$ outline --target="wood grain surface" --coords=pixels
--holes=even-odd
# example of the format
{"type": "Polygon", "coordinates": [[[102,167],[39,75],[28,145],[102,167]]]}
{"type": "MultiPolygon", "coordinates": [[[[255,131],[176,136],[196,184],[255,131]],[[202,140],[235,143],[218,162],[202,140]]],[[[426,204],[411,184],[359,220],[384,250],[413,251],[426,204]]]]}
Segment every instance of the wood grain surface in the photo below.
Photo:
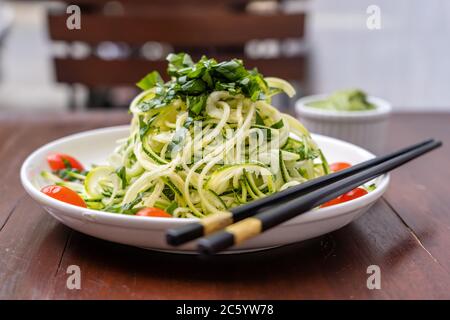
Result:
{"type": "Polygon", "coordinates": [[[392,181],[385,196],[360,218],[342,229],[315,239],[272,250],[255,253],[216,257],[205,260],[197,257],[154,252],[104,241],[73,231],[56,221],[26,194],[19,181],[19,169],[25,158],[36,148],[50,141],[72,133],[94,128],[128,123],[129,115],[122,113],[93,113],[46,115],[12,115],[0,114],[0,171],[2,175],[0,187],[0,298],[5,299],[295,299],[441,299],[450,299],[450,147],[450,114],[397,114],[392,117],[389,134],[389,151],[425,138],[434,137],[444,140],[444,147],[397,170],[392,174],[392,181]],[[81,290],[68,290],[66,268],[71,265],[78,265],[81,269],[81,290]],[[366,271],[369,265],[378,265],[381,269],[381,290],[369,290],[366,285],[368,275],[366,271]]]}
{"type": "Polygon", "coordinates": [[[305,13],[288,14],[276,13],[268,15],[261,15],[249,13],[232,14],[222,12],[218,14],[213,13],[205,15],[200,11],[193,15],[180,14],[176,15],[171,11],[164,14],[160,13],[156,15],[134,16],[125,15],[121,16],[108,16],[97,14],[83,14],[83,28],[71,30],[67,33],[66,22],[67,18],[66,14],[49,15],[48,20],[50,37],[54,40],[67,41],[83,41],[90,44],[95,44],[105,41],[115,41],[133,44],[142,44],[148,41],[167,42],[173,45],[199,46],[212,45],[238,45],[254,39],[277,39],[300,38],[304,36],[304,25],[305,13]],[[270,25],[270,28],[259,28],[254,26],[270,25]]]}
{"type": "MultiPolygon", "coordinates": [[[[68,83],[72,84],[77,83],[83,84],[89,87],[124,85],[128,85],[145,76],[148,70],[156,70],[165,75],[167,68],[167,61],[150,61],[142,59],[114,60],[108,61],[92,57],[85,59],[71,59],[66,58],[60,59],[58,58],[54,59],[56,75],[59,82],[68,83]],[[97,70],[93,75],[92,70],[97,70]]],[[[305,80],[307,72],[307,56],[302,56],[286,58],[264,59],[251,59],[236,55],[233,56],[244,59],[246,68],[252,68],[257,67],[260,72],[267,75],[296,80],[305,80]]],[[[217,61],[223,61],[231,59],[228,55],[216,55],[217,61]]],[[[201,58],[194,55],[194,60],[201,58]]]]}

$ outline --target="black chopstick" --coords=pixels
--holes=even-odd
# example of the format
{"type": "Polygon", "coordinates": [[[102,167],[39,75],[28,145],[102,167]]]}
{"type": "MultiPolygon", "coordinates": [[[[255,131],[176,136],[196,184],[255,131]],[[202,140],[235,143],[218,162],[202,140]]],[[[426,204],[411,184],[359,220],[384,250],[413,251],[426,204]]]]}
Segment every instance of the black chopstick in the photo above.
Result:
{"type": "Polygon", "coordinates": [[[236,207],[227,212],[222,213],[210,216],[196,222],[174,229],[169,229],[166,236],[167,242],[171,245],[177,246],[200,237],[204,236],[221,229],[231,224],[239,221],[256,214],[258,210],[267,205],[274,205],[281,201],[285,202],[321,188],[329,184],[386,161],[424,145],[432,142],[433,138],[420,143],[409,146],[392,153],[369,160],[353,166],[347,169],[317,178],[257,200],[241,206],[236,207]]]}
{"type": "Polygon", "coordinates": [[[442,145],[441,141],[434,141],[423,145],[415,149],[379,164],[328,185],[322,188],[309,193],[278,206],[270,208],[261,213],[245,219],[228,227],[223,231],[218,232],[206,238],[200,239],[198,243],[198,250],[203,254],[209,255],[225,249],[257,235],[292,218],[310,210],[351,190],[371,180],[380,175],[388,172],[442,145]]]}

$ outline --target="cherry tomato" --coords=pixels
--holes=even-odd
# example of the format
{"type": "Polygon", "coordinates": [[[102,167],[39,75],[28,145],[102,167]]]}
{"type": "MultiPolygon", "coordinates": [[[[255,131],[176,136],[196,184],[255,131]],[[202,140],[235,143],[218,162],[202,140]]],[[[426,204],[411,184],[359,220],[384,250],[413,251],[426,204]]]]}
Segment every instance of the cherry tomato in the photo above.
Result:
{"type": "Polygon", "coordinates": [[[45,187],[41,189],[41,192],[55,199],[74,205],[87,208],[86,204],[82,198],[74,191],[64,186],[51,185],[45,187]]]}
{"type": "Polygon", "coordinates": [[[322,208],[338,204],[342,202],[341,199],[340,195],[339,197],[336,198],[329,201],[325,203],[320,206],[322,208]]]}
{"type": "Polygon", "coordinates": [[[330,165],[330,170],[334,172],[335,172],[346,169],[347,168],[351,167],[351,164],[344,162],[337,162],[330,165]]]}
{"type": "Polygon", "coordinates": [[[172,217],[171,215],[163,210],[158,208],[151,207],[149,208],[144,208],[140,210],[135,214],[139,216],[156,217],[165,217],[169,218],[172,217]]]}
{"type": "Polygon", "coordinates": [[[68,155],[59,153],[55,153],[47,156],[47,161],[50,167],[53,171],[61,170],[69,168],[78,169],[79,171],[83,171],[84,169],[83,165],[77,160],[74,158],[68,155]]]}
{"type": "Polygon", "coordinates": [[[356,188],[346,193],[340,197],[343,203],[344,202],[349,201],[360,197],[365,195],[369,193],[364,189],[362,188],[356,188]]]}
{"type": "Polygon", "coordinates": [[[361,188],[356,188],[340,196],[325,203],[320,206],[322,208],[334,205],[352,200],[358,198],[367,194],[368,193],[365,189],[361,188]]]}

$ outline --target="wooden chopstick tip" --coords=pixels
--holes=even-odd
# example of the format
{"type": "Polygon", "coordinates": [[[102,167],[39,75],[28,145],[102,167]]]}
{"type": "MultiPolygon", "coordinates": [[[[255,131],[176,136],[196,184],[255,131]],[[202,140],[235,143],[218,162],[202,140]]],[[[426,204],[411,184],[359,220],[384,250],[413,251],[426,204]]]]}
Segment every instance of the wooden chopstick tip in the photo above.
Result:
{"type": "Polygon", "coordinates": [[[202,224],[198,223],[191,223],[178,228],[168,229],[166,233],[166,242],[170,245],[174,246],[178,246],[192,240],[200,237],[204,235],[204,229],[202,224]]]}
{"type": "Polygon", "coordinates": [[[207,238],[203,238],[199,240],[197,245],[198,251],[201,255],[207,256],[212,255],[218,252],[234,245],[235,243],[233,234],[225,231],[221,231],[212,235],[207,238]]]}

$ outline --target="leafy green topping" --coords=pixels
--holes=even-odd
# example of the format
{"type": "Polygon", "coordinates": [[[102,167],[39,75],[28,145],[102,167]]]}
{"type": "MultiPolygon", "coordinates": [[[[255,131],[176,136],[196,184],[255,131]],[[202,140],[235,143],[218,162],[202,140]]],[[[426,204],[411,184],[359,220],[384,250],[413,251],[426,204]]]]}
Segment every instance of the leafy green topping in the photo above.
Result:
{"type": "Polygon", "coordinates": [[[171,142],[168,145],[167,150],[166,152],[170,154],[172,152],[178,152],[184,145],[185,140],[187,135],[189,131],[188,129],[194,121],[192,117],[188,117],[185,121],[183,125],[184,126],[180,128],[175,132],[171,142]]]}
{"type": "Polygon", "coordinates": [[[328,162],[320,149],[319,148],[319,153],[323,170],[324,170],[324,174],[330,174],[331,172],[328,162]]]}
{"type": "Polygon", "coordinates": [[[61,159],[65,167],[66,168],[68,169],[72,169],[72,164],[71,166],[70,160],[69,162],[66,158],[62,157],[61,158],[61,159]]]}
{"type": "Polygon", "coordinates": [[[165,209],[166,212],[172,215],[173,215],[174,211],[174,210],[178,208],[178,205],[176,201],[174,201],[169,204],[171,205],[168,205],[165,209]]]}
{"type": "Polygon", "coordinates": [[[176,131],[172,139],[167,148],[167,153],[176,152],[178,152],[183,146],[185,139],[186,136],[189,130],[184,127],[182,127],[176,131]]]}
{"type": "Polygon", "coordinates": [[[198,115],[202,110],[205,105],[206,105],[207,95],[202,95],[198,96],[188,96],[187,99],[187,106],[190,111],[198,115]]]}
{"type": "Polygon", "coordinates": [[[207,96],[212,92],[219,90],[224,90],[234,94],[242,94],[254,101],[259,100],[263,100],[272,95],[276,91],[270,90],[266,82],[261,74],[256,69],[250,70],[245,69],[242,60],[236,59],[228,61],[218,62],[214,59],[209,59],[204,56],[195,64],[187,53],[180,53],[167,55],[168,67],[167,72],[172,78],[169,82],[163,83],[159,74],[153,72],[148,75],[137,84],[143,90],[154,88],[155,96],[151,99],[145,100],[139,104],[139,108],[145,112],[149,110],[166,106],[174,99],[180,99],[186,102],[188,109],[195,115],[199,115],[206,105],[207,96]]]}
{"type": "Polygon", "coordinates": [[[263,119],[259,113],[260,112],[256,112],[256,125],[265,126],[264,120],[263,119]]]}
{"type": "Polygon", "coordinates": [[[299,154],[301,160],[312,160],[320,156],[319,152],[310,148],[306,147],[304,143],[300,141],[290,138],[289,137],[286,143],[282,148],[282,150],[283,150],[294,153],[299,154]]]}
{"type": "Polygon", "coordinates": [[[126,187],[127,182],[126,175],[126,168],[123,166],[122,166],[116,170],[116,174],[117,174],[121,181],[121,185],[122,189],[125,189],[126,187]]]}
{"type": "Polygon", "coordinates": [[[165,185],[162,192],[163,192],[164,195],[170,200],[174,200],[175,198],[175,192],[167,185],[165,185]]]}
{"type": "Polygon", "coordinates": [[[137,86],[143,90],[147,90],[152,88],[158,83],[163,83],[163,81],[160,75],[157,71],[152,71],[152,72],[148,74],[136,84],[137,86]]]}
{"type": "Polygon", "coordinates": [[[259,125],[254,125],[250,128],[255,128],[257,129],[263,134],[264,140],[268,142],[271,141],[272,137],[272,132],[271,128],[265,126],[259,125]]]}
{"type": "Polygon", "coordinates": [[[143,116],[139,116],[139,134],[141,138],[145,136],[149,130],[150,128],[150,127],[146,122],[145,124],[144,118],[143,116]]]}
{"type": "Polygon", "coordinates": [[[284,126],[283,119],[280,119],[280,120],[272,125],[271,128],[278,129],[283,128],[284,126]]]}
{"type": "Polygon", "coordinates": [[[58,177],[66,181],[79,181],[85,177],[87,173],[87,171],[82,171],[70,167],[70,163],[66,164],[65,161],[69,162],[67,160],[63,159],[64,164],[65,162],[66,169],[63,169],[55,171],[54,172],[58,177]]]}
{"type": "Polygon", "coordinates": [[[142,199],[145,193],[144,192],[140,192],[135,199],[130,202],[123,205],[121,209],[121,212],[125,212],[130,210],[134,208],[142,199]]]}

